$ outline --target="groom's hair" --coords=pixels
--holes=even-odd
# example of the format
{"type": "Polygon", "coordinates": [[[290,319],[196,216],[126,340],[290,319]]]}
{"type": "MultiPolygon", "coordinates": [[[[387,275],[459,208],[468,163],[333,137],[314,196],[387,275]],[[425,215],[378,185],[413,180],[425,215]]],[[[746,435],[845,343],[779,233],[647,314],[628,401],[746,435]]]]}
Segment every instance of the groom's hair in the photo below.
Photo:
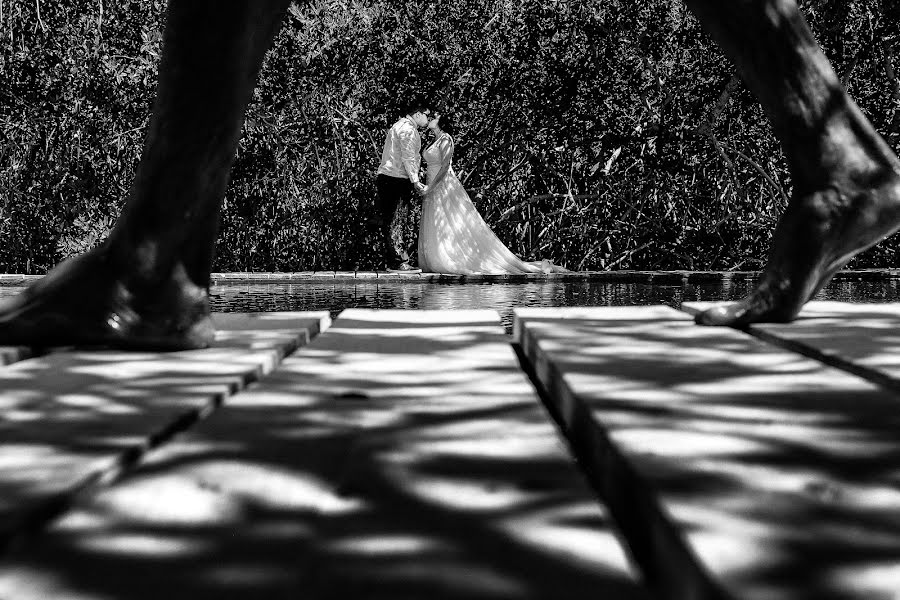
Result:
{"type": "Polygon", "coordinates": [[[419,101],[408,104],[404,113],[406,115],[412,115],[418,112],[423,112],[431,108],[426,104],[419,101]]]}

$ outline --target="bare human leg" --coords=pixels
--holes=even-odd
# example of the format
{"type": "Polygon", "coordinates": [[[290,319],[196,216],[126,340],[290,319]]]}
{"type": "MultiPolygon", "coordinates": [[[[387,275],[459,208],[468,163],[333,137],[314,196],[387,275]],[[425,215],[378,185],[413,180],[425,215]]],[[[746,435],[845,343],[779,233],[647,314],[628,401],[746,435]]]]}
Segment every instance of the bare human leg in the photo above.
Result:
{"type": "Polygon", "coordinates": [[[715,307],[696,316],[697,323],[708,325],[741,325],[756,322],[791,321],[823,285],[855,255],[895,232],[900,226],[900,162],[849,97],[813,37],[794,0],[684,0],[729,57],[766,110],[787,157],[794,185],[792,198],[775,231],[767,264],[754,291],[738,303],[715,307]]]}
{"type": "Polygon", "coordinates": [[[35,284],[0,307],[0,344],[41,346],[92,345],[168,350],[207,347],[214,333],[209,316],[208,285],[219,215],[246,109],[265,54],[281,22],[290,0],[170,0],[156,97],[142,155],[126,205],[110,237],[97,249],[63,262],[35,284]]]}

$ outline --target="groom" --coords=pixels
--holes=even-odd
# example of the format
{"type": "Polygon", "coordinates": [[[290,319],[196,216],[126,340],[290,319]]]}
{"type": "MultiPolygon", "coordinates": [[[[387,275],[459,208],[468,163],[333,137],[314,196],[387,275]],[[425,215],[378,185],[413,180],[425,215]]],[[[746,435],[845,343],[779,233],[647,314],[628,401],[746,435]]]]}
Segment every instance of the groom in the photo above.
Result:
{"type": "Polygon", "coordinates": [[[410,264],[403,233],[403,209],[410,206],[414,191],[422,196],[426,187],[419,181],[421,138],[418,130],[428,125],[429,109],[423,104],[414,104],[409,106],[405,113],[387,132],[380,164],[377,173],[376,183],[377,195],[376,201],[384,265],[389,272],[422,272],[410,264]]]}

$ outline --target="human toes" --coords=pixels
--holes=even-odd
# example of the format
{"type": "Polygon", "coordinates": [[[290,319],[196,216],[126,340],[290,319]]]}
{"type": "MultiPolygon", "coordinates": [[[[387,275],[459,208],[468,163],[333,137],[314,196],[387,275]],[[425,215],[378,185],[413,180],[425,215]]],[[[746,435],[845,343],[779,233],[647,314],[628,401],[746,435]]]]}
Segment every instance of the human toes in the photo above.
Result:
{"type": "Polygon", "coordinates": [[[742,306],[742,303],[730,303],[715,306],[696,314],[694,319],[696,324],[707,326],[732,326],[740,323],[747,312],[746,307],[742,306]]]}

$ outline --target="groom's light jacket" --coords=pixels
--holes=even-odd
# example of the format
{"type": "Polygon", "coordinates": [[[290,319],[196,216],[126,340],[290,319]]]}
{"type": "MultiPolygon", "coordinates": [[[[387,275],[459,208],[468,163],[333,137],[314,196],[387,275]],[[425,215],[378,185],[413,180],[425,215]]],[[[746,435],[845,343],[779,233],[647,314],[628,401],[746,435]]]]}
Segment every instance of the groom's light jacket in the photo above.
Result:
{"type": "Polygon", "coordinates": [[[419,172],[421,161],[420,151],[421,147],[421,139],[415,124],[409,117],[403,117],[392,126],[387,133],[378,174],[401,178],[407,178],[414,184],[419,183],[419,172]]]}

